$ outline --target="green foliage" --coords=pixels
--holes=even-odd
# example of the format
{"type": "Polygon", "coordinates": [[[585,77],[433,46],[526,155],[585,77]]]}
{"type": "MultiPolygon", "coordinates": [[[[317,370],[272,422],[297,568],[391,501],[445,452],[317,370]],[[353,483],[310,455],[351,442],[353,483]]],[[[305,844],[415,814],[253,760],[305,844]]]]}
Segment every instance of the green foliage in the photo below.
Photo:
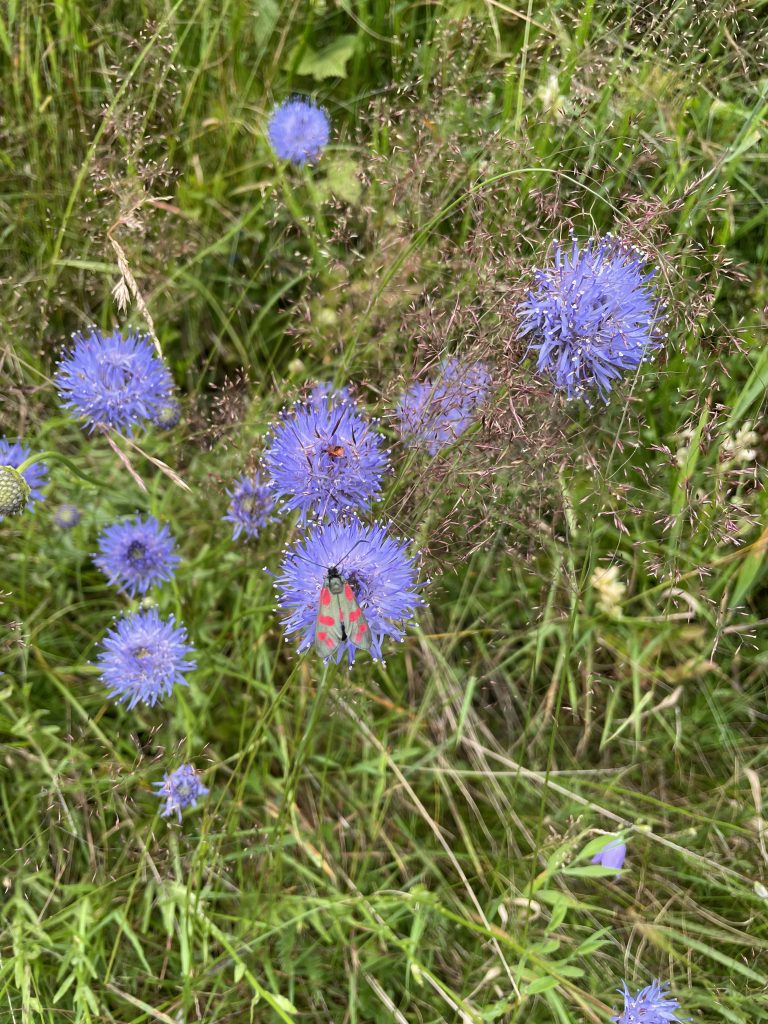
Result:
{"type": "Polygon", "coordinates": [[[608,1021],[619,984],[666,978],[696,1021],[767,1021],[764,797],[766,682],[764,327],[768,165],[763,3],[716,5],[700,18],[694,5],[528,4],[302,3],[165,0],[155,3],[14,0],[0,9],[2,264],[0,432],[56,453],[49,492],[82,508],[83,521],[66,534],[52,529],[52,499],[0,527],[0,713],[3,887],[0,981],[4,1020],[26,1022],[427,1021],[608,1021]],[[256,544],[234,544],[222,519],[232,478],[256,461],[266,424],[306,381],[349,382],[391,433],[391,408],[403,384],[446,351],[472,351],[495,361],[502,395],[488,419],[437,461],[398,451],[383,511],[423,548],[430,609],[388,662],[327,670],[282,641],[270,582],[287,529],[271,527],[256,544]],[[669,311],[669,347],[605,408],[564,407],[531,385],[509,310],[552,237],[616,230],[650,252],[669,311]],[[160,608],[183,620],[197,648],[199,668],[163,707],[126,712],[110,703],[92,665],[99,639],[128,601],[107,588],[90,557],[102,526],[139,509],[169,522],[184,560],[174,585],[156,592],[160,608]],[[121,445],[146,492],[103,438],[90,438],[60,412],[50,382],[60,342],[85,324],[146,326],[147,311],[184,398],[184,425],[121,445]],[[316,168],[281,168],[272,157],[263,130],[274,100],[310,91],[332,116],[333,144],[316,168]],[[202,769],[211,796],[178,827],[161,819],[151,783],[186,759],[202,769]],[[619,879],[588,861],[605,834],[623,832],[630,852],[619,879]],[[123,313],[112,296],[123,261],[137,286],[123,313]],[[594,571],[614,564],[624,591],[600,592],[594,571]],[[185,492],[142,452],[170,466],[191,489],[185,492]],[[759,440],[741,445],[751,422],[759,440]]]}

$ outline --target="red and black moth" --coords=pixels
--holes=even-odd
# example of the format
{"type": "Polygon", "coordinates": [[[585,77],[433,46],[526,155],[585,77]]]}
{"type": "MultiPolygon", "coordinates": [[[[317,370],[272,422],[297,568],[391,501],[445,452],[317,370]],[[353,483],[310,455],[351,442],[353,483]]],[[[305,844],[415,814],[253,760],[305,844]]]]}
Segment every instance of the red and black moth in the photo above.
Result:
{"type": "Polygon", "coordinates": [[[371,638],[370,629],[352,588],[348,580],[341,576],[336,565],[328,569],[321,588],[314,643],[316,652],[324,658],[336,651],[340,643],[348,640],[356,647],[368,651],[371,646],[371,638]]]}

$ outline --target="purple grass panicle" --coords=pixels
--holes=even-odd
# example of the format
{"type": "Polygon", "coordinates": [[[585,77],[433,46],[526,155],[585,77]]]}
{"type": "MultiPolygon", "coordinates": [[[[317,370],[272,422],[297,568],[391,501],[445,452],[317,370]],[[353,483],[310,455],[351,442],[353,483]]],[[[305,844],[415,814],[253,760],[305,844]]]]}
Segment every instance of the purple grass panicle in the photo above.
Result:
{"type": "Polygon", "coordinates": [[[570,247],[554,243],[551,265],[535,271],[535,285],[524,302],[519,305],[520,337],[529,337],[529,351],[537,352],[537,370],[549,373],[557,389],[565,391],[568,398],[588,398],[594,389],[606,401],[614,383],[625,374],[634,371],[660,347],[664,336],[660,330],[660,304],[650,282],[655,272],[643,272],[646,256],[637,249],[628,247],[609,234],[601,238],[590,238],[582,248],[574,237],[570,247]]]}
{"type": "Polygon", "coordinates": [[[110,584],[119,586],[132,596],[145,593],[154,585],[172,578],[180,558],[175,552],[175,542],[166,524],[160,524],[152,515],[143,519],[137,514],[134,520],[114,524],[103,530],[98,539],[99,552],[94,562],[107,577],[110,584]]]}
{"type": "Polygon", "coordinates": [[[452,444],[473,422],[480,407],[487,397],[491,379],[487,369],[483,363],[463,364],[451,357],[442,364],[439,373],[434,381],[414,383],[400,399],[397,409],[400,434],[413,446],[423,445],[431,455],[452,444]]]}
{"type": "Polygon", "coordinates": [[[330,121],[325,110],[311,102],[300,98],[293,98],[278,105],[270,116],[267,128],[268,140],[279,159],[286,160],[298,165],[315,162],[329,141],[330,135],[330,121]]]}
{"type": "Polygon", "coordinates": [[[193,765],[187,763],[182,765],[173,772],[165,774],[162,782],[152,784],[159,790],[156,795],[165,801],[165,806],[161,813],[164,818],[176,813],[179,822],[182,822],[182,810],[188,807],[194,808],[198,800],[210,792],[200,781],[199,774],[193,765]]]}
{"type": "Polygon", "coordinates": [[[154,420],[169,403],[174,385],[170,372],[148,339],[132,334],[122,335],[118,330],[106,336],[94,329],[87,334],[75,334],[73,347],[60,363],[54,380],[63,405],[76,416],[84,418],[91,432],[98,427],[107,427],[129,436],[137,425],[154,420]]]}
{"type": "Polygon", "coordinates": [[[313,396],[305,403],[298,403],[284,412],[272,429],[263,458],[263,464],[269,482],[284,511],[298,510],[302,523],[312,514],[320,517],[354,509],[368,509],[380,493],[382,478],[388,466],[389,452],[384,445],[384,439],[364,417],[355,404],[340,396],[313,396]]]}
{"type": "Polygon", "coordinates": [[[235,481],[233,489],[226,492],[231,499],[227,514],[222,518],[233,524],[233,539],[237,539],[242,532],[248,538],[256,538],[270,520],[275,502],[274,494],[271,488],[262,481],[258,472],[250,475],[243,475],[235,481]]]}
{"type": "Polygon", "coordinates": [[[633,996],[624,982],[620,991],[624,999],[624,1007],[621,1013],[611,1018],[616,1024],[667,1024],[689,1020],[689,1018],[680,1018],[676,1014],[680,1006],[678,1000],[666,995],[667,985],[655,980],[633,996]]]}
{"type": "Polygon", "coordinates": [[[110,689],[109,696],[131,709],[141,702],[151,706],[170,694],[175,684],[188,685],[184,673],[196,668],[195,660],[187,660],[194,650],[187,640],[187,634],[183,625],[177,626],[173,615],[164,621],[154,607],[119,620],[106,634],[96,663],[101,672],[103,682],[110,689]]]}
{"type": "MultiPolygon", "coordinates": [[[[310,527],[303,538],[287,549],[275,583],[286,636],[297,638],[299,652],[308,649],[314,642],[320,592],[329,569],[335,566],[343,578],[348,581],[365,616],[371,633],[371,653],[374,659],[382,659],[382,643],[386,637],[398,641],[403,640],[405,624],[414,617],[417,608],[425,603],[419,595],[416,558],[408,553],[408,542],[391,536],[383,524],[364,525],[354,517],[310,527]]],[[[339,662],[344,655],[353,663],[356,648],[348,641],[343,641],[332,655],[339,662]]]]}

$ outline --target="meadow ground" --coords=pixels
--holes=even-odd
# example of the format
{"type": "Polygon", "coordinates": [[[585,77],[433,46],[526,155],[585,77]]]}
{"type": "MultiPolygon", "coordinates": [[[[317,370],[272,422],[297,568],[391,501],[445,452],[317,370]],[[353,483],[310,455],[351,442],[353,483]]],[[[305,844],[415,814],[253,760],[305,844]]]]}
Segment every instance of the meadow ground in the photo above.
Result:
{"type": "Polygon", "coordinates": [[[703,1023],[767,1021],[766,679],[765,434],[768,73],[764,0],[650,3],[351,0],[103,0],[11,0],[0,8],[1,435],[49,453],[49,483],[33,511],[0,523],[0,763],[2,891],[0,1021],[16,1024],[294,1022],[602,1022],[622,1006],[616,989],[668,981],[684,1016],[703,1023]],[[385,641],[385,663],[360,654],[353,667],[324,663],[283,636],[273,588],[283,545],[296,536],[295,517],[284,516],[248,541],[223,521],[234,479],[259,464],[268,423],[315,380],[348,387],[392,444],[392,468],[374,510],[418,549],[425,604],[401,645],[385,641]],[[667,309],[664,345],[603,402],[565,401],[526,356],[515,310],[555,240],[612,232],[643,250],[667,309]],[[151,592],[161,612],[185,623],[198,665],[165,702],[129,709],[110,699],[94,663],[106,630],[139,601],[109,584],[92,560],[100,530],[138,510],[168,523],[181,558],[173,580],[151,592]],[[90,434],[59,405],[52,378],[71,333],[89,327],[153,329],[182,396],[182,423],[127,439],[90,434]],[[461,440],[434,455],[397,441],[396,398],[448,354],[486,362],[494,395],[461,440]],[[272,106],[295,93],[314,96],[331,116],[331,143],[314,166],[295,167],[275,159],[264,131],[272,106]],[[154,785],[182,761],[195,764],[209,793],[182,821],[163,817],[154,785]],[[628,853],[621,874],[590,865],[591,843],[610,833],[624,837],[628,853]],[[83,512],[77,527],[58,529],[52,511],[66,501],[83,512]],[[146,456],[170,465],[188,491],[146,456]]]}

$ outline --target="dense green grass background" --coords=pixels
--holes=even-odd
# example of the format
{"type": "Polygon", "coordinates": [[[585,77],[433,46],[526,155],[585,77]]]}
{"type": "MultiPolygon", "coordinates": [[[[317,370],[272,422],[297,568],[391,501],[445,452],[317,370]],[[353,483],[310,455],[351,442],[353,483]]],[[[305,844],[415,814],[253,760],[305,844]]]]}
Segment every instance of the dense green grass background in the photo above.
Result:
{"type": "Polygon", "coordinates": [[[695,1021],[766,1021],[766,836],[762,809],[766,758],[765,413],[768,75],[764,2],[620,4],[459,0],[439,4],[376,0],[7,1],[0,11],[1,433],[67,455],[98,487],[53,464],[46,504],[0,527],[0,704],[3,928],[0,951],[0,1020],[12,1022],[237,1022],[608,1021],[618,988],[667,979],[695,1021]],[[257,544],[234,544],[222,519],[231,478],[255,463],[266,422],[311,379],[349,383],[387,431],[401,384],[448,350],[491,360],[500,393],[493,409],[457,449],[435,460],[400,453],[381,510],[421,547],[430,608],[384,666],[362,657],[351,671],[296,657],[280,635],[269,576],[290,528],[270,529],[257,544]],[[648,251],[669,309],[668,347],[605,407],[564,406],[521,360],[511,308],[552,240],[571,230],[619,232],[648,251]],[[107,587],[89,559],[100,527],[138,508],[168,520],[185,557],[175,583],[156,596],[188,626],[200,667],[163,707],[127,712],[111,704],[90,663],[107,626],[129,602],[107,587]],[[107,444],[61,415],[50,380],[62,343],[84,325],[147,327],[147,312],[185,399],[183,426],[138,439],[143,451],[170,464],[192,489],[186,493],[134,449],[128,455],[148,487],[143,494],[107,444]],[[276,165],[263,135],[268,110],[293,91],[314,94],[331,113],[335,142],[317,167],[301,172],[276,165]],[[182,759],[202,767],[211,797],[179,827],[160,818],[151,785],[182,759]],[[587,841],[623,828],[630,850],[620,879],[585,870],[587,841]],[[591,575],[614,564],[627,588],[619,616],[600,610],[591,575]],[[55,533],[50,516],[57,501],[75,501],[85,513],[74,532],[55,533]],[[756,460],[734,461],[728,444],[750,421],[759,435],[756,460]],[[123,312],[112,297],[121,264],[138,291],[123,312]]]}

